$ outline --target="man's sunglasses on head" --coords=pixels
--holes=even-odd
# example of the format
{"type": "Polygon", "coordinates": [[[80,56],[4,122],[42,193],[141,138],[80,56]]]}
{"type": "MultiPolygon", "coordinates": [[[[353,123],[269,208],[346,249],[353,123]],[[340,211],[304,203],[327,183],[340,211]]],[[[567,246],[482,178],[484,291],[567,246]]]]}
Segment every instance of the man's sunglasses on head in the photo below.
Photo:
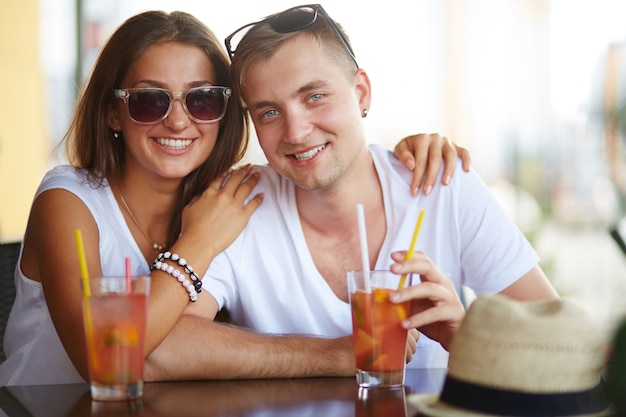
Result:
{"type": "Polygon", "coordinates": [[[235,54],[238,46],[241,41],[247,34],[266,22],[272,29],[278,33],[289,33],[298,31],[306,28],[310,26],[321,16],[328,22],[344,45],[357,66],[358,67],[354,52],[347,39],[333,20],[325,11],[320,4],[313,4],[294,7],[259,21],[247,24],[241,27],[228,36],[225,40],[225,45],[231,59],[235,54]]]}

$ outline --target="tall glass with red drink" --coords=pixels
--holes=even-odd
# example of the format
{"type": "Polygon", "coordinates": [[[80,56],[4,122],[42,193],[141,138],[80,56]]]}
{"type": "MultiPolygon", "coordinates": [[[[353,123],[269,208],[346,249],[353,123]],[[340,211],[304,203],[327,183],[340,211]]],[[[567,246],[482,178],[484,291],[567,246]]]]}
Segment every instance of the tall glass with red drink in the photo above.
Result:
{"type": "MultiPolygon", "coordinates": [[[[401,322],[408,317],[409,309],[409,302],[397,304],[393,303],[389,300],[390,293],[398,289],[402,277],[389,271],[379,270],[369,271],[369,285],[366,284],[366,278],[363,271],[348,271],[347,275],[353,326],[353,338],[356,366],[356,376],[359,386],[366,387],[382,386],[391,387],[404,385],[404,380],[406,353],[407,330],[403,328],[401,322]]],[[[404,278],[403,287],[410,285],[413,276],[409,275],[404,278]]]]}
{"type": "Polygon", "coordinates": [[[106,401],[135,399],[142,397],[143,389],[144,345],[147,315],[147,306],[150,283],[150,276],[127,277],[101,277],[89,279],[90,295],[84,297],[83,314],[89,362],[91,397],[95,400],[106,401]]]}

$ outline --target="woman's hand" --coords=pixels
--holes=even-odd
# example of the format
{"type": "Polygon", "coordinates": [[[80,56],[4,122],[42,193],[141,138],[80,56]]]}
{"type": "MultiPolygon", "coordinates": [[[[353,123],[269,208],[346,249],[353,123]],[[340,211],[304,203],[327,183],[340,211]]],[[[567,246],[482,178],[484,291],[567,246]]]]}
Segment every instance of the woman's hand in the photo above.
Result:
{"type": "Polygon", "coordinates": [[[447,350],[465,315],[465,310],[452,282],[442,273],[424,253],[417,251],[409,261],[405,259],[406,252],[394,252],[391,257],[397,262],[390,267],[394,273],[415,273],[420,274],[421,283],[390,294],[390,301],[398,303],[411,300],[411,316],[402,322],[404,328],[410,329],[415,328],[430,338],[437,341],[447,350]]]}
{"type": "Polygon", "coordinates": [[[214,180],[202,194],[190,202],[183,210],[181,236],[192,236],[195,242],[202,242],[214,251],[213,256],[227,248],[237,237],[242,231],[255,210],[261,205],[263,194],[257,194],[245,204],[245,202],[258,182],[258,173],[251,172],[252,166],[247,165],[238,169],[226,173],[214,180]]]}
{"type": "Polygon", "coordinates": [[[417,195],[421,186],[425,194],[429,194],[434,186],[443,158],[444,168],[442,183],[447,185],[454,174],[457,156],[461,158],[463,169],[468,173],[470,169],[471,158],[468,150],[453,143],[445,137],[436,133],[428,134],[423,133],[406,137],[395,146],[394,154],[408,169],[413,171],[413,180],[411,186],[411,194],[417,195]]]}

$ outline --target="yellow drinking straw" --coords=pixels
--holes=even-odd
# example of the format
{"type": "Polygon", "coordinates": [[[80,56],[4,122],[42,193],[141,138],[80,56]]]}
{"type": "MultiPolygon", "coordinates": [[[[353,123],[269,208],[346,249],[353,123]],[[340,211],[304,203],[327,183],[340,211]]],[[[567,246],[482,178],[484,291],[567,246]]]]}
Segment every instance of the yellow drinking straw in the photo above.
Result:
{"type": "Polygon", "coordinates": [[[84,295],[87,297],[91,296],[91,291],[90,291],[88,271],[87,266],[82,237],[82,233],[80,229],[75,230],[75,235],[78,252],[79,261],[83,286],[84,295]]]}
{"type": "Polygon", "coordinates": [[[88,299],[91,295],[88,272],[81,230],[77,229],[75,232],[75,236],[78,252],[84,298],[83,296],[83,304],[84,314],[88,353],[91,358],[91,362],[94,368],[97,368],[98,360],[92,346],[93,336],[93,328],[88,299]]]}
{"type": "MultiPolygon", "coordinates": [[[[425,214],[425,210],[421,208],[416,224],[410,245],[405,258],[407,260],[411,259],[413,255],[415,247],[421,227],[423,219],[425,214]]],[[[403,288],[406,280],[406,274],[403,274],[399,283],[398,288],[399,289],[403,288]]]]}

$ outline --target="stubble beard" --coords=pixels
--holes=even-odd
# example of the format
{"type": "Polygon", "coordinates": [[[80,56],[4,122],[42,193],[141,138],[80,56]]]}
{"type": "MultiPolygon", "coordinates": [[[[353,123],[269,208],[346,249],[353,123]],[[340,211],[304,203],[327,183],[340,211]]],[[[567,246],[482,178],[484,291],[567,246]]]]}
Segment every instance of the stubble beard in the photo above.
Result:
{"type": "Polygon", "coordinates": [[[326,191],[332,189],[338,182],[344,170],[343,165],[340,160],[335,160],[329,170],[323,172],[321,177],[317,176],[313,177],[309,176],[305,178],[295,178],[294,174],[287,175],[287,178],[299,189],[306,192],[326,191]]]}

